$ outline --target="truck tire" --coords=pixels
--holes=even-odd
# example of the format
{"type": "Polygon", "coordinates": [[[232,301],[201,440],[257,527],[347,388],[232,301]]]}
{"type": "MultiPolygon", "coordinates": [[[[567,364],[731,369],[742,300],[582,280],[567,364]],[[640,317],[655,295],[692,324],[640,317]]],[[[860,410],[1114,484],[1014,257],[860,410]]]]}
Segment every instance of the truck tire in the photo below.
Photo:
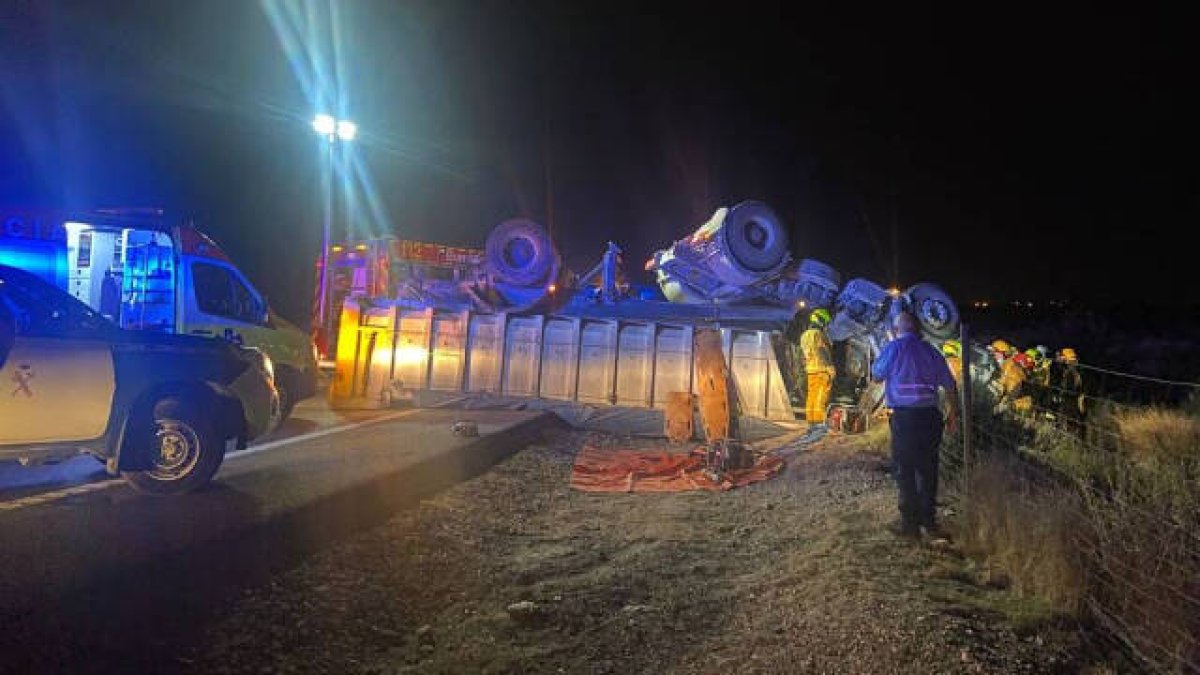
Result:
{"type": "Polygon", "coordinates": [[[494,228],[487,238],[485,246],[488,268],[498,280],[517,286],[534,286],[555,281],[548,277],[556,266],[558,255],[546,230],[537,222],[524,218],[515,218],[504,221],[494,228]]]}
{"type": "Polygon", "coordinates": [[[917,319],[924,334],[937,340],[943,340],[953,338],[959,334],[960,318],[958,310],[954,302],[944,290],[931,283],[919,283],[909,288],[905,294],[911,302],[910,309],[917,319]]]}
{"type": "Polygon", "coordinates": [[[161,399],[154,404],[149,416],[141,416],[139,424],[147,428],[136,430],[141,441],[134,450],[146,453],[152,466],[149,470],[121,473],[126,481],[138,491],[153,494],[181,494],[194,491],[207,485],[222,463],[225,452],[225,443],[215,432],[212,422],[201,413],[202,408],[185,399],[173,396],[161,399]]]}
{"type": "Polygon", "coordinates": [[[752,274],[767,274],[786,261],[788,254],[788,234],[775,213],[767,206],[760,202],[748,201],[737,204],[729,212],[722,227],[722,235],[733,260],[752,274]]]}

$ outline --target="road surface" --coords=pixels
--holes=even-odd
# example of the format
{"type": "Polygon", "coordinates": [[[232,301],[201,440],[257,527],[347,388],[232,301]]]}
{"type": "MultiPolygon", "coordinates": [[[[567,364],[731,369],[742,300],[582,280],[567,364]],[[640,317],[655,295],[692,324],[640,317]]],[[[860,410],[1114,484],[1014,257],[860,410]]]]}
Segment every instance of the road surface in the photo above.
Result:
{"type": "MultiPolygon", "coordinates": [[[[81,456],[61,463],[36,466],[23,466],[14,461],[0,462],[0,504],[64,489],[90,484],[111,479],[100,462],[89,456],[81,456]]],[[[297,405],[293,414],[279,429],[255,443],[252,447],[294,438],[321,431],[379,418],[387,411],[371,410],[337,411],[331,410],[322,395],[303,401],[297,405]]]]}
{"type": "Polygon", "coordinates": [[[0,672],[84,672],[103,663],[128,663],[133,671],[152,670],[157,651],[181,643],[203,614],[241,586],[265,581],[335,541],[380,522],[419,499],[483,471],[531,441],[550,420],[542,413],[499,411],[406,410],[339,414],[310,402],[277,434],[228,457],[210,489],[178,497],[145,496],[93,469],[95,461],[85,457],[56,467],[24,468],[32,477],[7,481],[0,495],[0,663],[0,672]],[[454,436],[449,427],[459,418],[477,422],[479,438],[454,436]]]}

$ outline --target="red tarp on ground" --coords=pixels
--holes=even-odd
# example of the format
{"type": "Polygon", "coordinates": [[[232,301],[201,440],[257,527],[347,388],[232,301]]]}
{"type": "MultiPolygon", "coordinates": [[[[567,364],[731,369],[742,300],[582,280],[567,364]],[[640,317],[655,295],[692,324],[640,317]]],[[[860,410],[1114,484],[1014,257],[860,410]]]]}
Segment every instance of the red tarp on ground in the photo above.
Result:
{"type": "Polygon", "coordinates": [[[579,452],[573,467],[570,484],[578,490],[592,492],[672,492],[698,490],[722,491],[766,480],[780,472],[784,466],[784,459],[771,455],[760,457],[752,468],[726,472],[719,483],[714,481],[705,473],[705,454],[703,448],[698,448],[689,454],[657,452],[613,451],[587,445],[579,452]]]}

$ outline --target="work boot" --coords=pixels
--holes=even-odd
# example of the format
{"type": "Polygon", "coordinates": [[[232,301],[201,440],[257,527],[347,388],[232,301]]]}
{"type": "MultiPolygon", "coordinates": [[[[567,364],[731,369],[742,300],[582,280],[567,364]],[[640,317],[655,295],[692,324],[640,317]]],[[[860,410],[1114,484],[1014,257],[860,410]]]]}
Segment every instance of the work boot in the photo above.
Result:
{"type": "Polygon", "coordinates": [[[888,525],[888,529],[892,534],[905,539],[916,540],[920,538],[920,530],[918,526],[900,519],[895,521],[888,525]]]}

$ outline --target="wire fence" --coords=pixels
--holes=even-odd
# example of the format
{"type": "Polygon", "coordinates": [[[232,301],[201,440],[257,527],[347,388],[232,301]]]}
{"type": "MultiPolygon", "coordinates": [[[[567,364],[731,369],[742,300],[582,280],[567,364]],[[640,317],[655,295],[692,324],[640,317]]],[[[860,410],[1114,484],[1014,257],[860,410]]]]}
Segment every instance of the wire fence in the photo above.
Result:
{"type": "Polygon", "coordinates": [[[1083,619],[1084,637],[1093,651],[1113,654],[1152,672],[1200,672],[1200,405],[1200,383],[1166,380],[1081,364],[1067,378],[1036,371],[1018,383],[1002,382],[1002,369],[985,361],[987,349],[973,344],[969,377],[972,403],[970,422],[944,444],[941,459],[942,478],[958,500],[963,521],[963,543],[1001,561],[1013,578],[1014,590],[1050,599],[1054,605],[1083,619]]]}

